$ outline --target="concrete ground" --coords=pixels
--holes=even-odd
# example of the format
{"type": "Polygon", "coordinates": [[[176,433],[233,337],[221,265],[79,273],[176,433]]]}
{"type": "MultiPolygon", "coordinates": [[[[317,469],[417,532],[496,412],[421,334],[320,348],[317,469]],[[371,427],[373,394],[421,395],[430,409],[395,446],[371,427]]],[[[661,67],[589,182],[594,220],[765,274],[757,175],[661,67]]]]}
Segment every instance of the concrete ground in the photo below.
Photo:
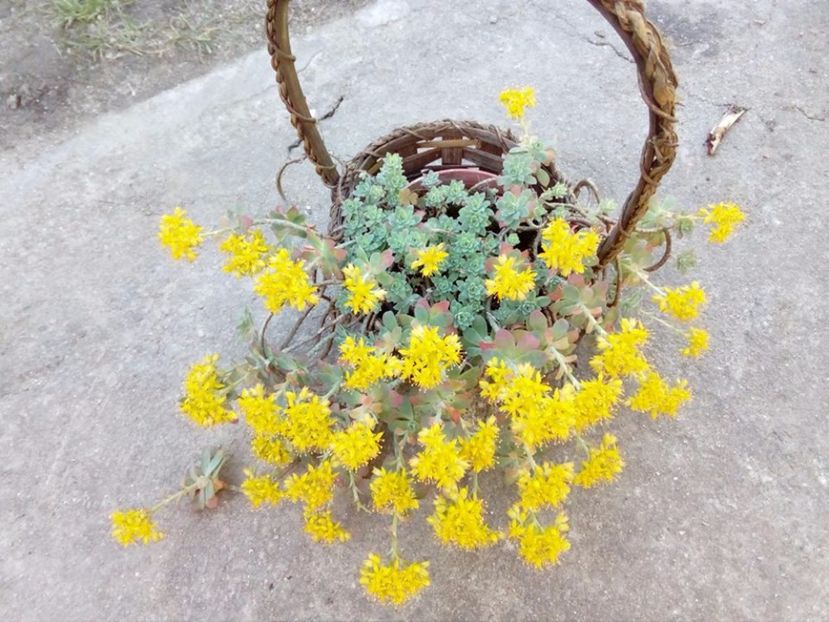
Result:
{"type": "MultiPolygon", "coordinates": [[[[384,521],[351,514],[352,543],[332,549],[311,544],[303,536],[295,507],[253,513],[238,496],[204,516],[183,507],[158,516],[168,538],[150,547],[121,550],[109,537],[108,515],[114,508],[148,504],[173,487],[200,447],[224,443],[244,456],[240,430],[197,431],[176,413],[177,390],[187,365],[206,352],[219,351],[226,360],[242,351],[229,328],[251,297],[245,284],[216,274],[216,256],[208,252],[193,268],[169,262],[154,240],[159,215],[182,202],[201,223],[215,222],[228,207],[268,208],[275,200],[273,177],[294,137],[277,97],[264,51],[67,134],[40,138],[39,147],[3,153],[0,186],[0,411],[0,616],[4,620],[262,619],[825,620],[829,615],[829,449],[824,423],[829,412],[825,211],[829,173],[829,11],[821,0],[738,0],[725,4],[694,0],[651,0],[649,9],[673,44],[682,89],[681,150],[662,192],[687,209],[730,198],[747,207],[749,224],[733,243],[705,254],[695,275],[708,287],[713,350],[700,365],[686,365],[657,350],[668,373],[688,375],[696,391],[694,403],[673,423],[626,414],[616,423],[628,466],[617,485],[575,501],[570,510],[573,548],[553,571],[538,573],[525,567],[506,543],[476,555],[441,551],[421,520],[406,526],[402,547],[413,557],[432,559],[433,587],[400,612],[368,603],[355,579],[366,552],[385,548],[384,521]],[[750,108],[713,158],[704,154],[705,135],[730,102],[750,108]]],[[[506,85],[535,84],[540,107],[531,114],[536,132],[553,140],[567,175],[597,179],[605,195],[622,199],[634,181],[646,114],[636,89],[634,69],[608,26],[583,1],[479,0],[471,11],[464,2],[383,0],[350,17],[299,36],[296,47],[313,107],[324,112],[342,94],[345,101],[323,128],[333,150],[345,158],[398,124],[445,117],[501,122],[496,93],[506,85]]],[[[327,212],[326,197],[307,166],[289,173],[288,192],[322,222],[327,212]]],[[[238,457],[229,470],[237,476],[244,460],[238,457]]]]}

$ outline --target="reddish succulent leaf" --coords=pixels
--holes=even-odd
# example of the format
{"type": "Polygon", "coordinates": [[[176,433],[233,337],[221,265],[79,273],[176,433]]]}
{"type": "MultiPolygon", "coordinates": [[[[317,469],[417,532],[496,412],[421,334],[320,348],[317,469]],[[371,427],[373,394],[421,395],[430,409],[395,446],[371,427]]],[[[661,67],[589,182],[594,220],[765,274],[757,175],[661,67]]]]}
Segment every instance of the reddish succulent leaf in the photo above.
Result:
{"type": "Polygon", "coordinates": [[[538,349],[540,345],[540,340],[531,333],[524,331],[517,332],[517,344],[521,349],[529,351],[538,349]]]}
{"type": "Polygon", "coordinates": [[[431,306],[431,310],[436,312],[445,313],[449,312],[450,306],[449,301],[440,301],[431,306]]]}

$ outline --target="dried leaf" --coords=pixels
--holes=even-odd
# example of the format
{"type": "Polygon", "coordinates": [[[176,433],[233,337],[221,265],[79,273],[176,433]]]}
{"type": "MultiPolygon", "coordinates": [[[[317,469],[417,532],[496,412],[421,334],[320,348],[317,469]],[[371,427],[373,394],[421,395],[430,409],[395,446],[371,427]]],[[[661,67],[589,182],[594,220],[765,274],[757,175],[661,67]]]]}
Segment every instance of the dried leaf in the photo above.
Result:
{"type": "Polygon", "coordinates": [[[725,135],[729,130],[743,115],[748,109],[732,105],[729,109],[723,116],[719,122],[709,133],[706,143],[708,151],[708,155],[714,155],[725,135]]]}

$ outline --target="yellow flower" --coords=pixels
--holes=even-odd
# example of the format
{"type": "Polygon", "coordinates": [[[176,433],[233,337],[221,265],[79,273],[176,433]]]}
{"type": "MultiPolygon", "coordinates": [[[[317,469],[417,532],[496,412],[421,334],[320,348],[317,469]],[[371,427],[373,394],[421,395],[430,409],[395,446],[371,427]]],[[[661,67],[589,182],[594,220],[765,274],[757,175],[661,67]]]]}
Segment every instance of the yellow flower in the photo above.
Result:
{"type": "Polygon", "coordinates": [[[246,477],[241,486],[241,490],[248,498],[255,509],[264,504],[271,505],[277,505],[282,499],[284,495],[280,490],[278,482],[270,475],[255,476],[253,472],[249,469],[244,469],[246,477]]]}
{"type": "Polygon", "coordinates": [[[223,423],[234,421],[237,415],[231,410],[226,408],[226,395],[227,389],[219,377],[216,365],[219,358],[219,354],[213,354],[205,357],[190,368],[183,384],[184,396],[180,405],[181,410],[193,421],[200,426],[207,427],[223,423]]]}
{"type": "Polygon", "coordinates": [[[683,380],[678,381],[674,386],[670,386],[655,372],[649,372],[641,382],[637,391],[626,403],[636,412],[649,413],[654,420],[661,414],[672,416],[676,416],[678,409],[687,401],[691,399],[691,393],[687,386],[687,381],[683,380]]]}
{"type": "Polygon", "coordinates": [[[116,511],[111,515],[112,529],[112,537],[120,544],[125,547],[140,541],[146,544],[160,540],[163,536],[152,520],[151,511],[144,509],[131,509],[123,511],[116,511]]]}
{"type": "Polygon", "coordinates": [[[435,246],[430,246],[416,251],[417,259],[411,263],[412,270],[419,268],[422,275],[428,277],[439,271],[441,265],[448,256],[448,252],[446,252],[444,243],[440,243],[435,246]]]}
{"type": "Polygon", "coordinates": [[[640,347],[646,344],[649,334],[646,328],[639,321],[624,318],[621,323],[621,330],[598,339],[598,345],[600,352],[591,359],[590,365],[598,373],[606,373],[612,378],[618,378],[643,372],[648,370],[649,366],[647,361],[640,351],[640,347]]]}
{"type": "Polygon", "coordinates": [[[570,492],[570,483],[573,479],[573,463],[551,464],[546,462],[541,465],[534,467],[532,471],[525,469],[520,472],[517,483],[520,496],[521,507],[526,510],[533,511],[548,506],[556,508],[566,499],[570,492]]]}
{"type": "Polygon", "coordinates": [[[158,237],[162,245],[170,250],[173,259],[178,260],[183,258],[191,262],[195,260],[197,256],[195,249],[203,242],[202,229],[186,216],[186,211],[180,207],[176,207],[172,214],[163,215],[160,222],[158,237]]]}
{"type": "Polygon", "coordinates": [[[263,384],[258,384],[253,388],[244,390],[238,400],[238,404],[248,425],[255,434],[268,437],[277,434],[280,430],[279,408],[275,402],[273,394],[265,395],[265,390],[263,384]]]}
{"type": "Polygon", "coordinates": [[[386,292],[378,286],[377,281],[371,275],[363,273],[361,269],[353,264],[349,264],[343,270],[344,279],[343,284],[349,295],[345,305],[355,313],[367,314],[375,309],[379,302],[385,299],[386,292]]]}
{"type": "Polygon", "coordinates": [[[505,395],[513,372],[509,365],[503,360],[494,357],[488,362],[483,375],[489,380],[482,379],[479,383],[481,390],[481,395],[491,402],[497,402],[505,395]]]}
{"type": "Polygon", "coordinates": [[[516,269],[516,260],[515,256],[500,255],[494,264],[493,269],[494,273],[492,279],[487,279],[485,283],[487,294],[496,296],[501,300],[511,300],[518,301],[525,300],[527,296],[535,287],[535,273],[528,266],[520,270],[516,269]]]}
{"type": "Polygon", "coordinates": [[[285,480],[285,494],[293,502],[301,501],[305,503],[305,511],[314,511],[328,504],[333,499],[333,488],[336,476],[330,460],[325,460],[316,467],[310,465],[302,475],[293,474],[285,480]]]}
{"type": "Polygon", "coordinates": [[[291,462],[293,457],[280,439],[267,436],[262,436],[256,435],[251,442],[251,451],[255,457],[268,463],[277,466],[282,466],[291,462]]]}
{"type": "Polygon", "coordinates": [[[325,543],[344,542],[350,539],[350,533],[343,528],[341,524],[333,520],[331,510],[318,513],[306,512],[304,515],[305,530],[311,537],[314,541],[325,543]]]}
{"type": "Polygon", "coordinates": [[[511,88],[505,89],[500,93],[499,98],[500,102],[504,106],[509,117],[518,120],[524,118],[526,107],[534,108],[536,104],[535,90],[531,87],[524,87],[522,88],[511,88]]]}
{"type": "Polygon", "coordinates": [[[613,411],[622,394],[623,388],[621,379],[612,379],[605,381],[601,375],[591,380],[582,382],[579,391],[575,394],[574,402],[576,413],[575,427],[577,432],[581,432],[599,422],[610,420],[613,416],[613,411]]]}
{"type": "Polygon", "coordinates": [[[531,449],[535,449],[553,441],[565,441],[570,437],[575,421],[575,410],[572,397],[568,392],[556,390],[552,397],[546,396],[538,403],[517,414],[512,416],[512,430],[518,440],[525,444],[531,449]]]}
{"type": "Polygon", "coordinates": [[[411,381],[424,389],[429,389],[437,386],[443,381],[444,373],[449,367],[457,365],[461,362],[461,347],[457,335],[451,334],[440,338],[437,327],[420,325],[412,329],[409,341],[408,348],[399,350],[403,358],[401,372],[402,377],[411,381]]]}
{"type": "Polygon", "coordinates": [[[380,450],[380,442],[383,434],[373,432],[373,425],[359,422],[353,424],[345,430],[335,433],[331,443],[331,449],[336,460],[343,466],[352,471],[356,470],[377,456],[380,450]]]}
{"type": "Polygon", "coordinates": [[[460,457],[467,462],[472,470],[477,473],[491,468],[495,462],[495,453],[499,430],[494,415],[487,419],[478,421],[477,431],[469,437],[460,439],[460,457]]]}
{"type": "Polygon", "coordinates": [[[533,520],[528,520],[528,513],[516,506],[510,510],[509,514],[512,519],[510,524],[509,535],[518,541],[520,555],[529,564],[539,569],[547,565],[553,565],[558,563],[560,555],[570,549],[570,544],[565,535],[569,529],[567,516],[563,513],[558,514],[554,524],[543,527],[533,520]]]}
{"type": "Polygon", "coordinates": [[[368,358],[373,355],[376,349],[372,346],[367,345],[364,338],[360,337],[359,342],[349,335],[339,347],[340,353],[340,357],[342,361],[356,367],[368,358]]]}
{"type": "Polygon", "coordinates": [[[387,471],[383,469],[373,469],[374,476],[370,484],[370,488],[375,509],[380,512],[385,512],[389,511],[401,517],[405,516],[409,511],[419,508],[419,503],[412,488],[411,482],[404,469],[396,471],[387,471]]]}
{"type": "Polygon", "coordinates": [[[533,449],[553,440],[565,440],[569,437],[576,418],[575,406],[571,389],[553,392],[550,386],[543,382],[540,373],[529,364],[519,365],[516,371],[505,369],[501,361],[494,359],[489,362],[485,372],[491,380],[482,380],[480,384],[483,396],[500,404],[501,410],[510,415],[512,431],[518,441],[533,449]]]}
{"type": "Polygon", "coordinates": [[[254,275],[262,271],[265,267],[265,258],[270,249],[265,241],[263,233],[259,230],[255,230],[247,235],[239,234],[231,234],[218,246],[221,251],[230,255],[223,267],[224,272],[232,273],[238,277],[254,275]]]}
{"type": "Polygon", "coordinates": [[[542,245],[543,251],[539,256],[550,270],[559,272],[565,278],[574,272],[579,274],[583,273],[585,268],[584,261],[589,258],[595,256],[600,240],[599,235],[591,229],[586,229],[573,233],[568,222],[561,218],[556,218],[549,223],[542,233],[542,245]]]}
{"type": "Polygon", "coordinates": [[[284,410],[286,419],[284,433],[297,450],[303,452],[313,450],[324,450],[328,448],[332,438],[332,433],[331,429],[334,423],[330,415],[329,403],[311,392],[304,386],[299,393],[289,391],[285,393],[287,404],[284,410]]]}
{"type": "Polygon", "coordinates": [[[712,224],[714,225],[709,233],[709,241],[718,244],[722,244],[730,238],[737,226],[745,220],[745,215],[737,204],[728,202],[724,202],[710,205],[706,208],[699,209],[698,216],[703,217],[705,224],[712,224]]]}
{"type": "Polygon", "coordinates": [[[352,336],[347,336],[340,347],[340,356],[341,360],[353,366],[353,371],[346,372],[344,385],[348,388],[362,391],[368,389],[371,385],[380,380],[397,376],[400,371],[400,361],[394,357],[383,354],[375,355],[376,348],[366,345],[363,336],[357,343],[352,336]]]}
{"type": "Polygon", "coordinates": [[[270,258],[267,266],[267,270],[258,276],[254,285],[254,291],[263,298],[266,309],[273,313],[279,313],[286,304],[301,312],[308,306],[316,305],[319,301],[315,287],[311,282],[302,260],[292,261],[290,251],[284,248],[280,248],[270,258]]]}
{"type": "Polygon", "coordinates": [[[608,483],[613,481],[616,475],[622,471],[624,464],[616,445],[616,437],[610,434],[605,434],[599,447],[590,448],[588,458],[581,464],[580,469],[573,480],[575,484],[584,488],[590,488],[602,483],[608,483]]]}
{"type": "Polygon", "coordinates": [[[706,330],[698,328],[690,328],[686,334],[687,342],[688,346],[680,351],[684,356],[692,358],[697,358],[709,349],[709,334],[706,330]]]}
{"type": "Polygon", "coordinates": [[[448,491],[454,489],[457,483],[463,476],[469,464],[461,458],[457,439],[447,440],[444,435],[441,423],[435,423],[431,427],[421,430],[418,435],[419,442],[423,445],[423,449],[410,462],[414,474],[421,481],[432,481],[440,488],[448,491]]]}
{"type": "Polygon", "coordinates": [[[699,309],[706,301],[705,291],[700,286],[698,282],[694,281],[688,286],[682,286],[674,289],[665,288],[665,295],[655,295],[652,300],[657,303],[661,311],[674,317],[682,321],[690,321],[697,318],[699,313],[699,309]]]}
{"type": "Polygon", "coordinates": [[[437,497],[435,501],[435,513],[426,520],[433,526],[436,535],[443,543],[456,545],[462,549],[470,550],[488,546],[498,541],[499,534],[488,527],[483,518],[484,504],[478,497],[470,497],[467,488],[461,488],[457,493],[451,494],[449,499],[442,496],[437,497]]]}
{"type": "Polygon", "coordinates": [[[360,575],[360,581],[367,593],[381,602],[401,605],[408,600],[418,594],[421,590],[430,585],[428,569],[429,562],[415,562],[408,564],[399,559],[395,559],[390,565],[384,565],[379,555],[375,554],[370,554],[363,564],[360,575]]]}

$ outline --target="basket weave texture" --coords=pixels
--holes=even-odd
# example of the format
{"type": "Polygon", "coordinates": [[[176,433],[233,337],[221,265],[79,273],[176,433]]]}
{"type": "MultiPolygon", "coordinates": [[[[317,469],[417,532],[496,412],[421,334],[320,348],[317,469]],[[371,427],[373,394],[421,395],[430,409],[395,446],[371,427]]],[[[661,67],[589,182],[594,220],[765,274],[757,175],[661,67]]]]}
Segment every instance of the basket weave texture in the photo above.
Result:
{"type": "MultiPolygon", "coordinates": [[[[324,184],[332,189],[332,229],[336,228],[340,218],[339,205],[351,192],[361,171],[376,172],[379,161],[386,153],[398,153],[403,157],[406,175],[415,179],[425,168],[438,169],[443,167],[476,166],[488,172],[500,173],[502,156],[516,143],[511,133],[492,126],[469,121],[440,121],[399,128],[372,143],[339,170],[324,143],[316,120],[311,114],[297,74],[296,57],[292,54],[288,24],[289,0],[267,0],[266,28],[270,53],[281,97],[306,153],[324,184]]],[[[603,239],[598,252],[600,267],[613,261],[647,210],[660,182],[673,163],[676,152],[675,112],[677,81],[667,49],[657,28],[645,17],[643,0],[587,0],[614,28],[632,54],[638,70],[640,93],[648,109],[649,128],[640,159],[640,178],[624,203],[619,218],[603,239]]],[[[562,180],[558,173],[551,169],[553,179],[562,180]]]]}

